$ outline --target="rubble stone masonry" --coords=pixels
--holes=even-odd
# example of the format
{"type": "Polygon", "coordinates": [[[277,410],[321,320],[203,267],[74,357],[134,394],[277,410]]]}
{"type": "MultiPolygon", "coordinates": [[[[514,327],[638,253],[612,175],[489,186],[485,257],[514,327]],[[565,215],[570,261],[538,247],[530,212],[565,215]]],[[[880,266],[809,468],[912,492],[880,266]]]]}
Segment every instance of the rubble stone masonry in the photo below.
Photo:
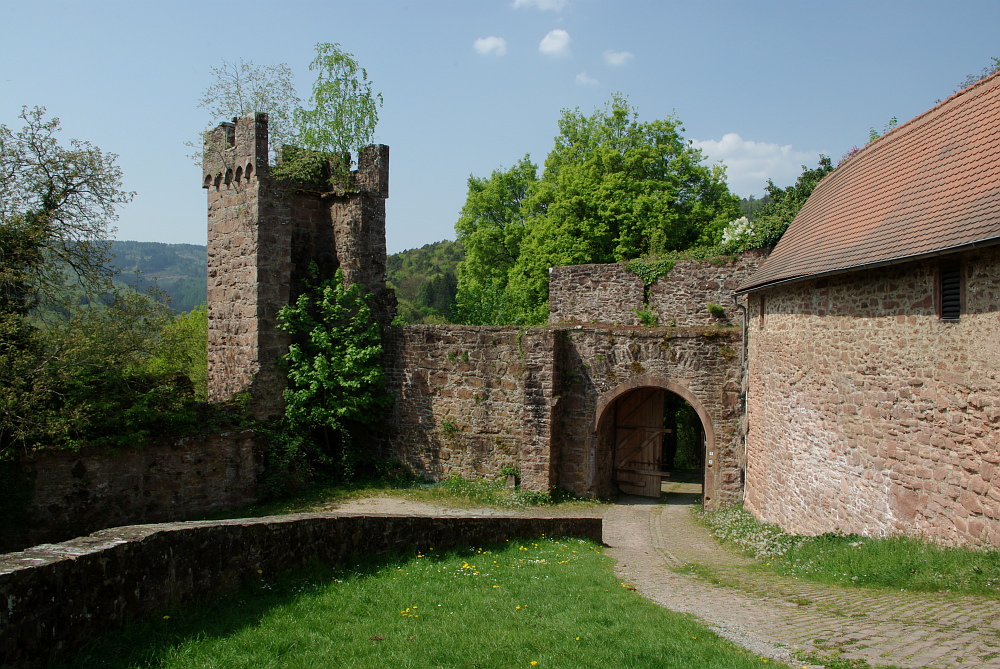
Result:
{"type": "Polygon", "coordinates": [[[609,326],[526,328],[465,327],[448,325],[393,327],[387,337],[386,365],[389,390],[395,400],[380,447],[383,457],[400,459],[413,470],[435,481],[457,474],[466,477],[496,477],[507,464],[521,470],[523,488],[541,492],[555,485],[582,495],[607,495],[613,492],[610,441],[599,431],[598,420],[616,397],[637,387],[660,387],[679,393],[701,412],[714,462],[705,476],[707,504],[739,501],[742,465],[737,422],[743,411],[740,384],[740,329],[731,327],[691,328],[617,328],[609,326]]]}
{"type": "Polygon", "coordinates": [[[956,323],[938,318],[936,288],[939,263],[954,262],[955,256],[938,261],[917,262],[814,280],[801,281],[758,291],[750,296],[746,506],[760,518],[794,532],[810,534],[838,531],[875,535],[898,533],[923,535],[947,543],[1000,545],[1000,343],[996,336],[1000,315],[1000,251],[995,248],[960,254],[964,287],[962,315],[956,323]]]}
{"type": "Polygon", "coordinates": [[[303,292],[311,263],[316,263],[323,277],[331,277],[336,269],[343,269],[347,283],[359,283],[372,298],[373,313],[379,322],[387,325],[395,314],[395,298],[385,285],[385,200],[388,196],[388,146],[365,146],[358,155],[358,169],[349,173],[340,188],[321,178],[310,184],[272,179],[268,159],[267,115],[251,114],[220,125],[209,134],[204,148],[203,185],[208,194],[208,400],[220,402],[249,391],[255,416],[270,418],[282,412],[285,377],[277,363],[289,346],[290,336],[277,328],[279,310],[303,292]]]}
{"type": "Polygon", "coordinates": [[[669,272],[645,288],[642,279],[628,269],[626,263],[610,264],[594,264],[551,268],[549,286],[550,324],[613,324],[625,326],[640,325],[638,311],[644,310],[655,316],[660,326],[689,327],[726,325],[742,321],[741,311],[732,303],[732,296],[737,287],[756,270],[766,258],[766,251],[752,251],[735,258],[723,257],[711,260],[678,260],[669,272]],[[708,309],[709,304],[719,305],[725,310],[725,316],[714,316],[708,309]]]}

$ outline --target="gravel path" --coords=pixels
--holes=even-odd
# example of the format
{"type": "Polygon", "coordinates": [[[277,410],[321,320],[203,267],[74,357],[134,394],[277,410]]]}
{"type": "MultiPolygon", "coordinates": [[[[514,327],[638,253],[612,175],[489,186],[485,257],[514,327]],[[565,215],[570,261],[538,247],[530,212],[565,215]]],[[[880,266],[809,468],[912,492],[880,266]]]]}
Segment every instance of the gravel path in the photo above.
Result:
{"type": "MultiPolygon", "coordinates": [[[[808,583],[746,568],[750,561],[721,549],[704,528],[694,522],[690,510],[701,489],[694,484],[674,484],[664,502],[629,496],[612,506],[570,511],[573,515],[601,515],[604,520],[604,539],[610,555],[618,561],[617,577],[636,587],[638,592],[668,609],[691,614],[720,634],[758,655],[788,662],[795,667],[816,666],[793,661],[795,651],[862,659],[876,666],[1000,669],[1000,603],[979,598],[854,589],[808,583]],[[685,564],[708,566],[714,575],[712,581],[672,570],[685,564]]],[[[478,515],[552,515],[552,509],[537,508],[526,511],[504,511],[493,509],[459,509],[393,498],[370,498],[344,503],[330,510],[350,514],[401,514],[455,516],[478,515]]]]}

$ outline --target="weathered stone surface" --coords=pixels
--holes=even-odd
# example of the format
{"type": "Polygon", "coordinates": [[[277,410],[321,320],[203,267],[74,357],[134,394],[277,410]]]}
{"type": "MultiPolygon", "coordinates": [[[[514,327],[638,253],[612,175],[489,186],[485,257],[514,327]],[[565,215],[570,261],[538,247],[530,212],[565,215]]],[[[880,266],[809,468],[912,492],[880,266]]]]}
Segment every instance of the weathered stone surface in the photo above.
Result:
{"type": "Polygon", "coordinates": [[[6,669],[43,666],[51,657],[71,651],[97,636],[118,628],[124,621],[235,589],[251,579],[267,579],[284,570],[303,567],[317,561],[337,565],[353,555],[372,556],[433,547],[440,550],[466,546],[478,547],[516,538],[573,536],[602,542],[602,521],[598,518],[567,518],[339,516],[331,514],[297,514],[256,519],[120,527],[56,545],[43,545],[21,552],[0,556],[0,656],[6,669]]]}
{"type": "Polygon", "coordinates": [[[738,422],[743,410],[740,383],[741,332],[734,328],[621,328],[595,326],[533,328],[529,329],[427,325],[392,328],[387,336],[386,366],[389,390],[396,400],[379,448],[383,457],[400,459],[413,470],[435,481],[453,475],[498,477],[505,465],[519,467],[525,489],[543,491],[555,485],[582,495],[607,495],[613,493],[610,466],[612,444],[599,428],[599,419],[616,397],[637,387],[663,388],[682,395],[701,413],[713,462],[706,475],[706,504],[739,500],[742,462],[738,422]]]}
{"type": "Polygon", "coordinates": [[[642,279],[628,270],[624,263],[612,264],[591,264],[554,267],[549,270],[549,324],[556,325],[560,324],[595,323],[626,325],[636,325],[640,323],[636,311],[644,308],[644,287],[642,279]]]}
{"type": "Polygon", "coordinates": [[[742,414],[742,396],[739,390],[741,331],[735,328],[623,328],[583,326],[561,331],[558,440],[559,485],[576,493],[603,496],[613,494],[611,436],[605,433],[610,421],[602,420],[614,400],[632,390],[644,387],[662,388],[679,395],[689,402],[701,416],[706,438],[706,464],[710,459],[713,465],[706,467],[704,495],[706,507],[738,501],[741,493],[740,473],[743,462],[738,420],[742,414]]]}
{"type": "Polygon", "coordinates": [[[62,541],[103,528],[127,524],[172,521],[243,506],[255,501],[257,493],[257,477],[261,469],[262,453],[249,430],[154,442],[139,448],[109,452],[99,449],[87,449],[80,452],[58,451],[39,451],[22,458],[20,464],[26,478],[31,484],[31,500],[20,523],[4,523],[6,530],[0,537],[0,552],[16,550],[42,542],[62,541]]]}
{"type": "Polygon", "coordinates": [[[373,314],[380,323],[388,324],[395,314],[395,296],[386,288],[385,199],[388,195],[388,146],[366,146],[359,154],[357,170],[350,173],[345,189],[333,193],[328,183],[296,184],[271,179],[268,161],[266,115],[257,113],[217,127],[209,146],[229,148],[205,151],[203,185],[208,191],[208,400],[223,401],[243,392],[251,392],[253,410],[259,418],[270,418],[282,412],[285,377],[277,363],[291,342],[289,336],[277,328],[277,312],[303,291],[311,263],[316,263],[326,277],[340,267],[349,283],[359,283],[372,297],[373,314]]]}
{"type": "Polygon", "coordinates": [[[996,338],[1000,309],[1000,252],[994,249],[962,254],[965,282],[963,314],[958,322],[942,322],[935,312],[936,266],[924,261],[761,290],[750,298],[747,490],[745,503],[757,516],[796,532],[812,534],[836,530],[874,535],[894,533],[920,534],[943,542],[1000,545],[1000,505],[994,492],[999,481],[994,464],[1000,460],[1000,414],[991,410],[1000,406],[1000,341],[996,338]]]}
{"type": "Polygon", "coordinates": [[[765,251],[750,251],[734,259],[723,258],[713,261],[679,260],[667,275],[652,283],[646,293],[641,279],[627,269],[626,264],[593,264],[550,268],[549,284],[550,324],[601,324],[629,326],[641,324],[636,311],[644,310],[655,316],[661,326],[692,327],[737,324],[742,323],[742,313],[732,302],[733,291],[756,270],[766,257],[765,251]],[[714,316],[706,309],[709,303],[724,307],[725,317],[714,316]]]}

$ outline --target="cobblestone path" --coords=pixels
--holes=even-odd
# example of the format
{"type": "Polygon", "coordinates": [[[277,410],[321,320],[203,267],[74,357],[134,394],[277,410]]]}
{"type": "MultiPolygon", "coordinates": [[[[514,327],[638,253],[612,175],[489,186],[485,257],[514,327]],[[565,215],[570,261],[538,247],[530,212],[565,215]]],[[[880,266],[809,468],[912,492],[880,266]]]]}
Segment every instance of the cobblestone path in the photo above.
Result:
{"type": "MultiPolygon", "coordinates": [[[[757,654],[786,662],[793,667],[817,667],[795,660],[795,651],[867,661],[874,667],[1000,668],[1000,602],[978,598],[823,586],[746,568],[752,562],[722,549],[692,517],[691,506],[700,492],[700,484],[675,484],[663,501],[628,497],[600,511],[604,519],[604,538],[610,555],[618,561],[618,577],[646,597],[667,608],[694,615],[717,632],[757,654]],[[711,580],[673,570],[691,562],[708,568],[713,576],[711,580]]],[[[352,501],[335,510],[350,513],[402,513],[448,515],[520,515],[491,509],[453,509],[389,498],[352,501]]],[[[551,509],[533,509],[529,515],[551,515],[551,509]]],[[[594,511],[581,511],[573,515],[593,515],[594,511]]]]}
{"type": "Polygon", "coordinates": [[[963,668],[1000,667],[1000,602],[977,598],[826,586],[745,569],[749,561],[720,548],[706,530],[694,521],[689,509],[701,487],[687,493],[679,485],[665,504],[631,498],[609,509],[605,515],[605,541],[619,564],[619,576],[633,584],[642,595],[668,608],[693,614],[723,635],[761,655],[776,657],[797,667],[810,666],[793,662],[790,655],[797,650],[828,656],[838,652],[843,659],[862,659],[875,666],[963,668]],[[689,562],[709,567],[717,583],[671,570],[689,562]]]}

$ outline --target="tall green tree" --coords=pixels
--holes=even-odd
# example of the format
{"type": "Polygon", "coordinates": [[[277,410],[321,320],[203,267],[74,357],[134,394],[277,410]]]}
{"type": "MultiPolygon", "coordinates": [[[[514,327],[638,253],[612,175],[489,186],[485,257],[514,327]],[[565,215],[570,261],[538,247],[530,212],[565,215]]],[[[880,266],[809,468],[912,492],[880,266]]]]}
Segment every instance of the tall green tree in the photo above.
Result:
{"type": "Polygon", "coordinates": [[[294,115],[295,137],[296,143],[309,150],[341,154],[357,151],[372,141],[378,121],[378,111],[384,102],[381,93],[374,92],[366,70],[359,66],[353,55],[342,50],[339,44],[319,43],[315,45],[316,55],[308,69],[317,73],[310,98],[310,108],[297,108],[294,115]]]}
{"type": "Polygon", "coordinates": [[[519,258],[529,212],[526,203],[531,189],[537,182],[537,167],[527,155],[510,168],[496,170],[487,178],[469,176],[467,199],[456,226],[456,233],[465,250],[465,260],[460,264],[456,305],[457,317],[462,323],[482,325],[500,325],[510,321],[503,297],[509,273],[519,258]]]}
{"type": "Polygon", "coordinates": [[[45,117],[45,108],[23,108],[20,116],[22,127],[17,131],[0,123],[0,224],[22,244],[31,239],[38,254],[20,255],[26,280],[41,295],[52,297],[66,285],[66,271],[74,274],[79,282],[98,292],[106,289],[112,272],[106,267],[108,242],[118,207],[130,201],[134,194],[122,190],[122,172],[116,164],[117,155],[103,152],[89,143],[73,139],[66,146],[58,142],[59,119],[45,117]]]}
{"type": "Polygon", "coordinates": [[[604,109],[587,116],[576,110],[565,110],[559,124],[560,132],[546,160],[542,177],[532,186],[524,206],[528,213],[518,258],[508,272],[504,298],[516,322],[529,324],[544,322],[547,312],[548,268],[557,265],[616,262],[720,241],[722,228],[739,213],[740,200],[729,192],[722,165],[704,166],[702,153],[683,138],[680,121],[673,117],[643,123],[624,97],[616,95],[604,109]]]}
{"type": "Polygon", "coordinates": [[[89,443],[113,445],[138,444],[151,435],[165,433],[168,425],[197,424],[189,381],[174,372],[150,370],[146,363],[162,349],[161,333],[172,318],[168,308],[150,297],[130,290],[117,291],[111,281],[114,271],[107,263],[108,237],[119,206],[131,200],[132,194],[121,189],[121,174],[114,157],[83,141],[58,142],[59,120],[46,118],[44,108],[23,109],[19,130],[0,125],[0,459],[14,458],[39,446],[73,448],[89,443]]]}
{"type": "MultiPolygon", "coordinates": [[[[351,165],[343,159],[372,141],[383,101],[381,93],[375,92],[366,70],[360,66],[353,56],[334,43],[316,43],[316,54],[309,67],[317,75],[306,107],[297,95],[291,69],[285,64],[264,67],[242,59],[237,63],[223,62],[222,66],[211,70],[214,81],[204,92],[198,106],[208,109],[214,121],[255,112],[267,113],[271,156],[287,147],[283,162],[274,169],[275,176],[308,179],[323,171],[331,171],[335,180],[351,165]]],[[[192,157],[199,163],[205,150],[225,157],[226,146],[198,148],[192,157]]]]}

